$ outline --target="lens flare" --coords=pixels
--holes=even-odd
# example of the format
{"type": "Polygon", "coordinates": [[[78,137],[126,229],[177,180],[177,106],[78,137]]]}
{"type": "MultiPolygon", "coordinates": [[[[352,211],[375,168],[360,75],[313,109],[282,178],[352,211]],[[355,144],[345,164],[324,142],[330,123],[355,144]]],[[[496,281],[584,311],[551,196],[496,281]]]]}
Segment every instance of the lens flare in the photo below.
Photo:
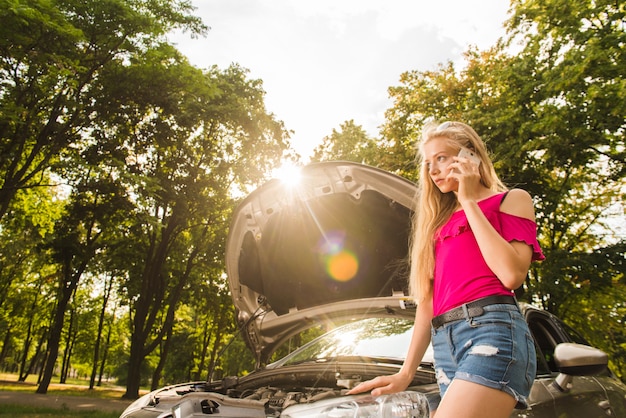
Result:
{"type": "Polygon", "coordinates": [[[354,253],[345,248],[346,234],[342,231],[330,231],[324,235],[324,241],[319,244],[319,250],[323,260],[328,275],[335,280],[342,282],[349,281],[355,277],[358,271],[359,265],[358,260],[354,253]]]}
{"type": "Polygon", "coordinates": [[[348,251],[342,250],[336,254],[328,256],[326,260],[326,269],[328,274],[335,280],[343,282],[348,281],[355,277],[358,270],[358,262],[355,256],[348,251]]]}

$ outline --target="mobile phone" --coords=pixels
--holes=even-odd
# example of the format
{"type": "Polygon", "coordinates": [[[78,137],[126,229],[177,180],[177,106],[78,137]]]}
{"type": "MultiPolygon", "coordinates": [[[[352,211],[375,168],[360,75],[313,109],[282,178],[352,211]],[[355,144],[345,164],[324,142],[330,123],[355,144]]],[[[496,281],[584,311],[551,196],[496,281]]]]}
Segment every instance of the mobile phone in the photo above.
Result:
{"type": "Polygon", "coordinates": [[[458,157],[465,158],[466,158],[478,165],[480,165],[481,161],[474,151],[472,151],[464,147],[462,147],[458,153],[458,157]]]}

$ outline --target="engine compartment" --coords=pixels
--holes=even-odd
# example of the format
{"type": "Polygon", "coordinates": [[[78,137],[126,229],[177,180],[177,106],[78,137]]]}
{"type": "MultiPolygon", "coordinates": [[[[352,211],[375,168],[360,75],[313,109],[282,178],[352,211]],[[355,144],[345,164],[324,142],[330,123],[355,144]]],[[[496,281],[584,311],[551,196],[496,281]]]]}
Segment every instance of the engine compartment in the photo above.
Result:
{"type": "Polygon", "coordinates": [[[298,404],[306,404],[320,401],[326,399],[336,398],[345,395],[346,389],[318,388],[294,388],[286,391],[284,388],[270,387],[264,387],[252,390],[248,390],[240,394],[229,391],[228,396],[248,400],[253,400],[263,402],[265,406],[265,412],[267,417],[278,417],[283,410],[290,406],[298,404]]]}

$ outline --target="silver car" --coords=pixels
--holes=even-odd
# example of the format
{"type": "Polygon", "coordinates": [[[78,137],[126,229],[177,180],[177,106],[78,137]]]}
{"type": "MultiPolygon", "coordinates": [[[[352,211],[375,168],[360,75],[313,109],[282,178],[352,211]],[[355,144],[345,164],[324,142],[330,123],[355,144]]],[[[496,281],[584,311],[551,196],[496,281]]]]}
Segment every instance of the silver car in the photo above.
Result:
{"type": "MultiPolygon", "coordinates": [[[[416,186],[407,180],[373,167],[347,162],[326,162],[305,166],[298,181],[271,180],[242,201],[233,216],[226,253],[227,274],[241,332],[257,361],[257,370],[245,376],[225,378],[219,381],[185,383],[156,390],[142,397],[128,407],[121,417],[287,417],[428,417],[430,405],[438,403],[438,393],[433,370],[432,353],[427,353],[407,391],[375,398],[368,395],[345,396],[346,391],[361,381],[399,371],[409,345],[415,306],[407,296],[407,273],[405,260],[408,250],[410,222],[416,186]],[[315,326],[331,330],[278,361],[268,364],[276,349],[294,335],[315,326]]],[[[513,413],[511,417],[626,417],[626,388],[607,368],[608,359],[605,353],[589,346],[578,334],[552,315],[523,303],[522,308],[535,339],[538,355],[538,372],[530,396],[530,409],[513,413]]]]}

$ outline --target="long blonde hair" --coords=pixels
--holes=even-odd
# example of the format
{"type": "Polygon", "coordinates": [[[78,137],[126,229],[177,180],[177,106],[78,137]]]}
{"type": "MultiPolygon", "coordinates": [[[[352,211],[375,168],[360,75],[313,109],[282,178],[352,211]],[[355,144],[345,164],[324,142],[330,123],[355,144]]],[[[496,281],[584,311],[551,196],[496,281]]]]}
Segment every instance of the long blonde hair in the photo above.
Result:
{"type": "Polygon", "coordinates": [[[484,143],[475,131],[468,125],[461,122],[444,122],[440,124],[433,122],[425,125],[418,147],[417,160],[421,168],[416,208],[413,219],[413,231],[411,240],[410,261],[410,293],[419,302],[431,296],[435,262],[434,253],[434,236],[436,232],[449,218],[457,208],[458,204],[456,196],[453,192],[443,193],[436,186],[430,177],[427,166],[423,163],[424,145],[434,138],[446,138],[451,146],[460,149],[464,147],[470,149],[480,158],[481,162],[479,169],[482,185],[494,191],[498,192],[507,190],[497,175],[484,143]]]}

